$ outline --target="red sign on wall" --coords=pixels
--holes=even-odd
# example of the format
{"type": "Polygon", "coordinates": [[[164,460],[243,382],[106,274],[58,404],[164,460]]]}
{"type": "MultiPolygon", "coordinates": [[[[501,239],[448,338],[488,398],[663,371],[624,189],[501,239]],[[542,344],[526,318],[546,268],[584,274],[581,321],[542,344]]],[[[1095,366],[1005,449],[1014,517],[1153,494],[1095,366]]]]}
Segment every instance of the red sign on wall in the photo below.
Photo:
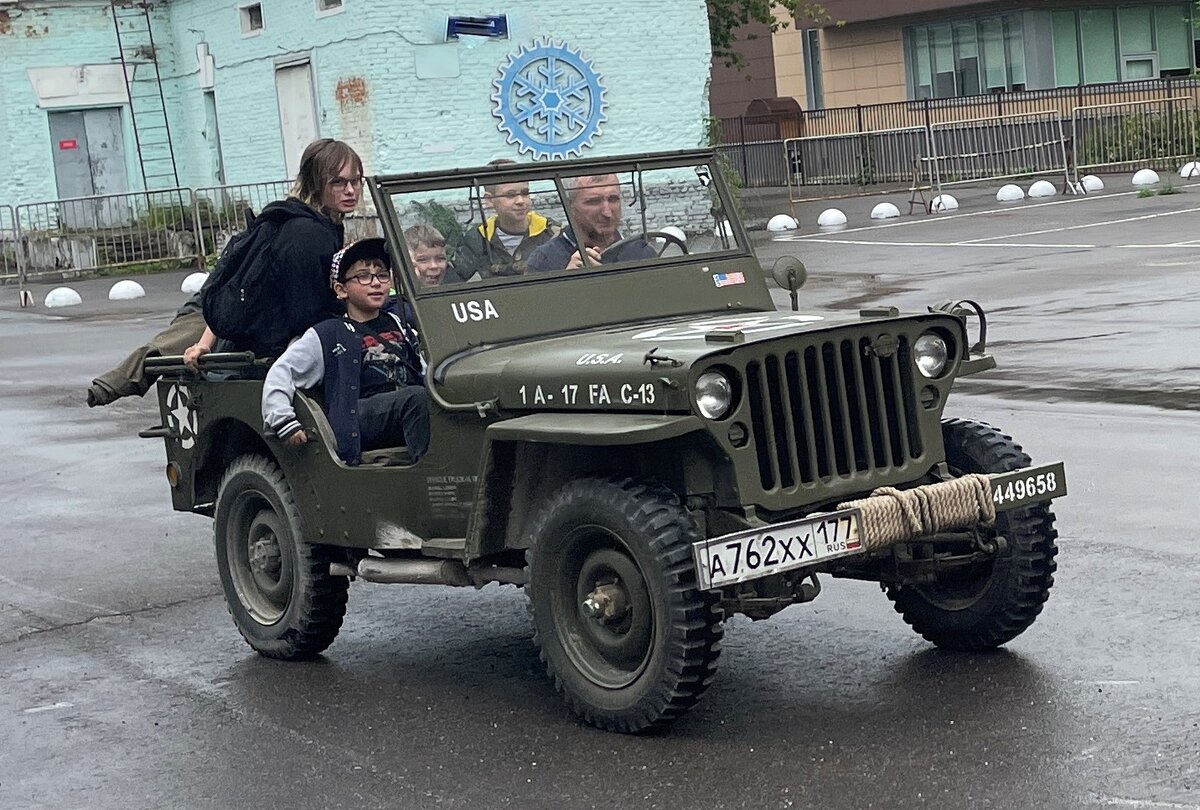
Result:
{"type": "Polygon", "coordinates": [[[58,144],[60,150],[73,150],[78,148],[78,143],[76,139],[67,139],[63,140],[60,140],[58,144]]]}

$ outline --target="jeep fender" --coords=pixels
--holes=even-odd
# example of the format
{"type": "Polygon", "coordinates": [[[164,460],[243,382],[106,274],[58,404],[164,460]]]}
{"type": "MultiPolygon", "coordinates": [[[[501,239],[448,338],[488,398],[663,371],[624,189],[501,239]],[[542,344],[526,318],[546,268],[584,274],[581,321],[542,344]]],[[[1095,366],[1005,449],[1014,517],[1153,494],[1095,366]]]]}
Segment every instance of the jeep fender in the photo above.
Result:
{"type": "Polygon", "coordinates": [[[544,413],[513,418],[492,424],[486,430],[479,484],[467,531],[467,558],[494,553],[507,548],[524,548],[524,527],[541,496],[580,476],[610,474],[637,474],[653,477],[683,495],[715,491],[734,485],[732,477],[724,475],[732,465],[711,435],[704,420],[694,415],[665,415],[630,413],[544,413]]]}

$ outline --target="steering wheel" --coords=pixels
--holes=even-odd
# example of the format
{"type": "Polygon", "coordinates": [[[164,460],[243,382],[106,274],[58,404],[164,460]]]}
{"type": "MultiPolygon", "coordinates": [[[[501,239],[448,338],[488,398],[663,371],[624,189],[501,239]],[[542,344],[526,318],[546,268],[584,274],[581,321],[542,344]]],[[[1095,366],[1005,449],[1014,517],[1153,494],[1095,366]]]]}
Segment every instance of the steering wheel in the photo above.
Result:
{"type": "Polygon", "coordinates": [[[672,243],[677,245],[685,256],[689,253],[686,242],[674,234],[662,231],[646,231],[619,240],[608,247],[601,255],[601,262],[606,263],[616,256],[623,247],[633,242],[640,240],[650,245],[650,237],[661,238],[663,242],[662,246],[655,251],[656,257],[661,257],[672,243]]]}

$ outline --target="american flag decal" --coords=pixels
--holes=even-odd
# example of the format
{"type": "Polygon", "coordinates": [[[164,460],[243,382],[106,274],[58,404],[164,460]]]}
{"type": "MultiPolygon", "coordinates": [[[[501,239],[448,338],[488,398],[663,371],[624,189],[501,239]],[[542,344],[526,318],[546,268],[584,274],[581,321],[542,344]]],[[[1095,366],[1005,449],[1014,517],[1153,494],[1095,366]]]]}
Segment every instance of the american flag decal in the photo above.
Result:
{"type": "Polygon", "coordinates": [[[744,284],[745,282],[744,274],[739,271],[734,273],[718,273],[713,275],[713,279],[716,287],[720,287],[744,284]]]}

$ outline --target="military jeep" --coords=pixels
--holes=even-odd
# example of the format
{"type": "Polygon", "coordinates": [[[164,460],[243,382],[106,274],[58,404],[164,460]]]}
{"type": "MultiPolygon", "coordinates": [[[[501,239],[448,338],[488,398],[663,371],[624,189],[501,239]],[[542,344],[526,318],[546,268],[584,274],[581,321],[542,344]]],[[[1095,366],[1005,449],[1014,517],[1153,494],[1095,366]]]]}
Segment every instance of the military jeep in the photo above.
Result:
{"type": "Polygon", "coordinates": [[[369,188],[394,260],[397,303],[419,330],[432,405],[432,449],[415,464],[403,447],[366,452],[359,466],[343,464],[317,393],[298,393],[295,406],[310,443],[288,447],[263,428],[257,370],[270,361],[243,354],[213,354],[194,376],[175,358],[154,359],[162,423],[142,434],[165,439],[173,507],[213,517],[218,570],[233,621],[253,650],[286,660],[313,658],[333,642],[342,624],[350,582],[522,587],[528,598],[535,642],[554,684],[581,720],[604,729],[631,733],[667,724],[694,705],[714,679],[725,616],[740,613],[759,620],[820,595],[822,575],[876,581],[904,621],[937,647],[975,652],[1005,644],[1033,624],[1052,585],[1057,549],[1050,499],[1066,494],[1062,464],[1034,467],[1019,445],[995,427],[943,415],[954,380],[995,365],[986,350],[984,312],[966,301],[909,314],[886,310],[801,312],[796,297],[805,272],[797,259],[781,259],[774,278],[791,292],[793,309],[778,312],[715,155],[708,150],[369,178],[369,188]],[[475,228],[491,250],[506,249],[488,224],[504,204],[539,212],[553,238],[585,246],[572,269],[494,264],[465,277],[452,271],[440,279],[418,275],[403,233],[416,224],[442,230],[453,260],[475,228]]]}

